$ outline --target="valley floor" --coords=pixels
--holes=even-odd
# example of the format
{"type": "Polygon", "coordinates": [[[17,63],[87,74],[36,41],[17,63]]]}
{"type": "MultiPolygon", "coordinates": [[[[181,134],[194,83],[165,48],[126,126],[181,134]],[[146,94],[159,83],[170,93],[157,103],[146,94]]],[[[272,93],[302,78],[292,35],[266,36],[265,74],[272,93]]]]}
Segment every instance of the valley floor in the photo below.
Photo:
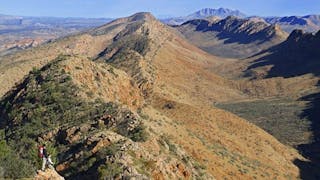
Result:
{"type": "Polygon", "coordinates": [[[301,144],[313,142],[312,141],[311,121],[310,123],[307,119],[302,117],[303,110],[307,107],[307,102],[303,101],[297,101],[293,99],[285,98],[274,99],[267,99],[249,100],[238,102],[228,102],[215,104],[215,106],[219,108],[224,109],[237,115],[260,127],[277,138],[281,142],[287,145],[294,146],[301,144]]]}
{"type": "Polygon", "coordinates": [[[282,143],[296,148],[302,155],[311,161],[306,161],[296,160],[295,163],[300,169],[301,177],[303,179],[319,179],[320,175],[318,170],[320,161],[319,152],[319,123],[317,119],[320,115],[318,99],[320,94],[316,93],[299,99],[287,98],[280,98],[245,100],[238,102],[230,102],[216,103],[215,106],[233,113],[260,127],[278,139],[282,143]]]}

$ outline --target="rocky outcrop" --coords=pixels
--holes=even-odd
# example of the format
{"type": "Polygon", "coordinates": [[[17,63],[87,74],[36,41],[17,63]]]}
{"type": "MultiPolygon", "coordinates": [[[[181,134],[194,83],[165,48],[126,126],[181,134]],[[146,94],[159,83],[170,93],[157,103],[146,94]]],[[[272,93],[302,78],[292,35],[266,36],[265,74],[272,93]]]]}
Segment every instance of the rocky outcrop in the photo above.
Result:
{"type": "Polygon", "coordinates": [[[64,180],[64,177],[63,177],[56,172],[55,170],[51,169],[47,169],[44,171],[39,170],[37,173],[37,174],[34,178],[34,180],[64,180]]]}

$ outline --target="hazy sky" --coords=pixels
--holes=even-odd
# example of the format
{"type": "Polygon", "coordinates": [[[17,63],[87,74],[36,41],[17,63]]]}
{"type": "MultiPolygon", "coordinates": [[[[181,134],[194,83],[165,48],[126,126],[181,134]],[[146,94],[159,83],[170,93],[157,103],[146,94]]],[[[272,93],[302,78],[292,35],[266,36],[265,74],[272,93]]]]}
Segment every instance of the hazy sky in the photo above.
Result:
{"type": "Polygon", "coordinates": [[[168,15],[175,16],[182,16],[206,7],[213,8],[223,7],[233,9],[237,9],[249,15],[272,16],[295,15],[320,14],[320,0],[112,0],[114,1],[108,0],[0,0],[0,14],[6,14],[32,16],[46,16],[69,17],[118,17],[127,16],[137,12],[144,11],[151,12],[157,16],[164,16],[168,15]]]}

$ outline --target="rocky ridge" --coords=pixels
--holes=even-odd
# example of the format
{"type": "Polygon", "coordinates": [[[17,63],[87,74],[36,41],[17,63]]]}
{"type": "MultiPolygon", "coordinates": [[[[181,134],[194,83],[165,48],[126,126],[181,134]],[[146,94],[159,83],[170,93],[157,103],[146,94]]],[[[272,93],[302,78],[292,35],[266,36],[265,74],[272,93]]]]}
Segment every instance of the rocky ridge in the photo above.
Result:
{"type": "Polygon", "coordinates": [[[176,27],[188,40],[196,45],[202,49],[212,54],[230,58],[244,58],[252,55],[258,52],[284,41],[287,35],[278,25],[270,25],[264,22],[260,21],[256,21],[245,19],[240,19],[236,17],[230,16],[226,18],[218,21],[217,20],[211,21],[202,19],[192,20],[185,23],[180,26],[176,27]],[[244,46],[246,50],[242,50],[244,46]]]}
{"type": "MultiPolygon", "coordinates": [[[[214,73],[212,69],[224,64],[224,59],[213,56],[192,45],[173,29],[159,22],[150,13],[139,13],[129,17],[119,19],[98,28],[76,35],[60,39],[48,44],[7,56],[1,61],[0,68],[2,75],[0,79],[6,86],[0,88],[3,95],[1,103],[1,130],[5,130],[5,141],[10,148],[17,149],[26,146],[36,148],[36,143],[46,141],[57,159],[57,172],[69,179],[90,178],[128,178],[132,177],[161,179],[198,178],[211,179],[224,177],[241,178],[259,178],[264,179],[277,178],[282,179],[286,177],[295,178],[299,177],[299,169],[291,162],[296,159],[303,159],[294,149],[285,146],[263,130],[228,112],[212,107],[212,102],[247,97],[244,93],[237,88],[233,82],[214,73]],[[7,77],[19,71],[18,75],[12,79],[7,77]]],[[[26,162],[33,162],[35,168],[37,160],[30,153],[17,155],[26,162]]]]}
{"type": "Polygon", "coordinates": [[[320,27],[320,16],[318,15],[309,15],[305,16],[292,16],[280,17],[276,17],[264,18],[266,22],[270,23],[271,24],[277,24],[281,26],[286,32],[291,33],[293,30],[298,29],[305,30],[303,31],[310,32],[315,32],[319,31],[320,27]]]}

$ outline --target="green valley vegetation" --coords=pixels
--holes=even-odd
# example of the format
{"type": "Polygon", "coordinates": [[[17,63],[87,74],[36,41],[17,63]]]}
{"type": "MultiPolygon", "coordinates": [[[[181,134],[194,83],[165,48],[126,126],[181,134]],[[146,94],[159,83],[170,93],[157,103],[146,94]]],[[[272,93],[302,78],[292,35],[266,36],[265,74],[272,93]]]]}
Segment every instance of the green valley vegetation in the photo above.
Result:
{"type": "Polygon", "coordinates": [[[306,107],[306,103],[302,101],[298,102],[293,99],[288,99],[282,98],[280,99],[274,99],[258,100],[238,102],[233,102],[217,104],[215,106],[229,111],[251,122],[260,127],[274,136],[280,141],[285,144],[294,146],[305,143],[309,142],[311,140],[310,137],[306,136],[309,132],[310,126],[310,122],[306,119],[300,116],[306,107]]]}

